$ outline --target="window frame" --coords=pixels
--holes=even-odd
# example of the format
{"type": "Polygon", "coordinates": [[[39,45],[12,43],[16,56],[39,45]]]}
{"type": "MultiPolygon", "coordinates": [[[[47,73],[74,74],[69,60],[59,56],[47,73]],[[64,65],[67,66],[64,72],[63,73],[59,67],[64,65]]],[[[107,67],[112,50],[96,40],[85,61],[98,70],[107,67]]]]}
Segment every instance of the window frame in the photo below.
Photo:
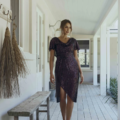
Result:
{"type": "MultiPolygon", "coordinates": [[[[88,48],[84,48],[85,54],[85,65],[81,65],[81,67],[86,67],[84,68],[88,67],[87,68],[91,65],[86,65],[87,61],[87,54],[86,53],[88,52],[86,52],[88,48]]],[[[83,48],[82,47],[82,49],[83,49],[83,48]]],[[[90,57],[89,56],[89,58],[90,58],[90,57]]]]}
{"type": "Polygon", "coordinates": [[[13,32],[13,24],[15,22],[16,25],[17,25],[17,29],[15,30],[16,38],[17,39],[17,44],[20,45],[20,29],[19,28],[20,27],[20,23],[19,22],[20,22],[20,16],[19,16],[20,14],[19,14],[19,10],[20,10],[20,3],[19,0],[16,1],[16,0],[10,0],[10,8],[12,10],[12,18],[14,18],[15,17],[15,20],[12,22],[12,24],[10,24],[10,31],[11,31],[11,34],[13,32]],[[16,16],[16,17],[15,16],[16,16]]]}
{"type": "MultiPolygon", "coordinates": [[[[81,65],[81,68],[86,68],[90,69],[90,61],[91,63],[90,59],[91,61],[90,57],[91,59],[90,52],[91,54],[90,45],[91,41],[90,43],[90,38],[86,38],[80,39],[82,38],[78,39],[80,38],[76,39],[78,42],[79,44],[79,41],[83,40],[81,41],[85,40],[89,41],[89,65],[86,65],[87,60],[86,57],[86,52],[88,48],[84,48],[85,52],[85,65],[81,65]]],[[[82,47],[81,49],[83,49],[82,47]]],[[[79,51],[80,51],[80,50],[79,49],[79,51]]]]}

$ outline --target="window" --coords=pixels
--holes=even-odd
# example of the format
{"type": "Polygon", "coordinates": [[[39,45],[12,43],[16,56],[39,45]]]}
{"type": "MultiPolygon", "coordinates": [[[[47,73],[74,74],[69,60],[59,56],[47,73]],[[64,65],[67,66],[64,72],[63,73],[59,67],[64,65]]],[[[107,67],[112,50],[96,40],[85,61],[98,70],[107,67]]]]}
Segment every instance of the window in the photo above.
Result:
{"type": "MultiPolygon", "coordinates": [[[[15,30],[17,42],[19,46],[19,0],[11,0],[11,7],[12,13],[12,17],[13,19],[15,15],[16,16],[14,21],[17,26],[16,30],[15,30]]],[[[11,24],[11,34],[13,30],[13,21],[11,24]]]]}
{"type": "Polygon", "coordinates": [[[89,67],[89,40],[81,40],[79,41],[78,42],[78,43],[80,47],[80,49],[78,53],[78,57],[81,65],[81,67],[89,67]]]}

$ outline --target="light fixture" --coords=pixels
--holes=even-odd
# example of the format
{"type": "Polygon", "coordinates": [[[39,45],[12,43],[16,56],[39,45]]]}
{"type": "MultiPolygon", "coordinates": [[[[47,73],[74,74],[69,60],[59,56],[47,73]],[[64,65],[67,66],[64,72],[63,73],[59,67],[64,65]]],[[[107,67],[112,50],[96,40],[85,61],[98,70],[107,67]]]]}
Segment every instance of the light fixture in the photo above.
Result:
{"type": "Polygon", "coordinates": [[[56,30],[56,31],[60,31],[62,29],[59,28],[57,29],[56,30]]]}
{"type": "MultiPolygon", "coordinates": [[[[54,25],[50,25],[49,23],[49,27],[53,27],[54,29],[54,27],[57,23],[57,22],[62,20],[58,20],[54,25]]],[[[59,28],[54,31],[60,31],[62,29],[59,28]]]]}
{"type": "Polygon", "coordinates": [[[2,4],[0,4],[0,10],[2,8],[2,4]]]}

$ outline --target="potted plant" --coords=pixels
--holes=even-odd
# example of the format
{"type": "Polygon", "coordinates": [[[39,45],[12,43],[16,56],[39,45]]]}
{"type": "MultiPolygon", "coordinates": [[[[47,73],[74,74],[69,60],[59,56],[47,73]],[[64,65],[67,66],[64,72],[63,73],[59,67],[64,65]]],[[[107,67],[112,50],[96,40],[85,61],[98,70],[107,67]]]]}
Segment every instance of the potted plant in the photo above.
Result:
{"type": "Polygon", "coordinates": [[[51,92],[50,97],[50,101],[55,101],[56,94],[55,89],[55,84],[50,82],[49,80],[49,89],[51,92]]]}
{"type": "Polygon", "coordinates": [[[111,88],[107,89],[107,93],[110,97],[106,100],[106,102],[111,98],[113,98],[116,103],[118,103],[118,83],[116,78],[110,78],[110,87],[111,88]]]}

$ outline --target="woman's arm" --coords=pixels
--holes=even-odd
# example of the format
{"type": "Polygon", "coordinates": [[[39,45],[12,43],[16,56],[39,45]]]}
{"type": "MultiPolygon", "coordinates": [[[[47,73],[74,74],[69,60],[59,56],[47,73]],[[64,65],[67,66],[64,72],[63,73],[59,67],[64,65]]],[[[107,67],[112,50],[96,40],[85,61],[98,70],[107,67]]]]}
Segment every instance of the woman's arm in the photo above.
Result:
{"type": "Polygon", "coordinates": [[[54,54],[55,50],[51,49],[50,52],[50,65],[49,63],[50,67],[50,81],[53,83],[55,83],[55,78],[53,74],[53,70],[54,64],[53,65],[54,61],[54,54]]]}
{"type": "Polygon", "coordinates": [[[50,74],[53,74],[53,70],[54,64],[53,65],[54,61],[54,54],[55,50],[51,49],[50,52],[50,65],[49,63],[50,69],[50,74]]]}
{"type": "Polygon", "coordinates": [[[82,84],[84,80],[83,74],[81,68],[81,66],[79,60],[77,56],[77,50],[74,50],[74,55],[79,67],[80,74],[81,78],[80,84],[82,84]]]}
{"type": "Polygon", "coordinates": [[[80,74],[83,74],[81,68],[81,67],[77,54],[77,50],[74,50],[74,56],[78,64],[79,68],[80,74]]]}

